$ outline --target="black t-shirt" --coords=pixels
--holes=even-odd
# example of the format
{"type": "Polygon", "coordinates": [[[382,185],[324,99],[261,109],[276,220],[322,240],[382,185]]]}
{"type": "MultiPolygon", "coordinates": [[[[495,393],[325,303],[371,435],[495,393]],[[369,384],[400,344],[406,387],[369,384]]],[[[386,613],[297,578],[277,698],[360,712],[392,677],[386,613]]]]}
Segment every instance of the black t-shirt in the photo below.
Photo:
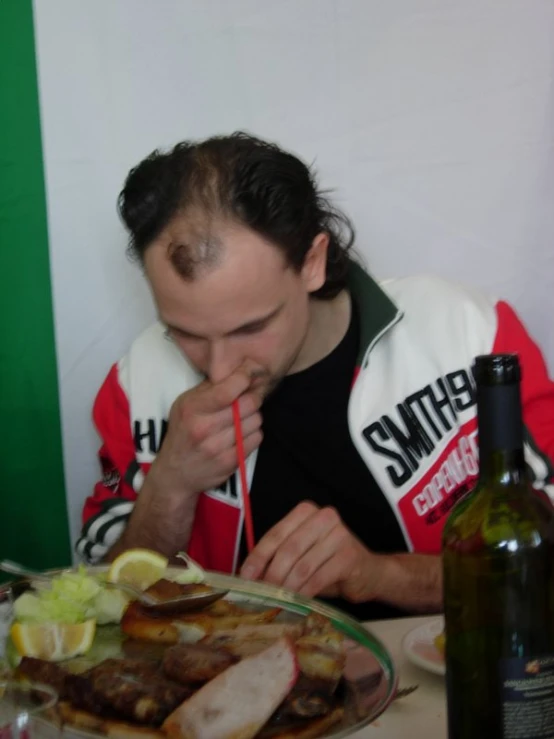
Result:
{"type": "MultiPolygon", "coordinates": [[[[379,487],[355,448],[350,436],[347,419],[348,402],[354,376],[359,340],[359,320],[354,305],[349,328],[339,344],[328,356],[305,370],[285,377],[273,393],[265,401],[262,409],[264,438],[259,450],[251,492],[251,504],[255,537],[257,541],[301,501],[310,500],[320,506],[334,506],[349,529],[372,551],[383,553],[406,551],[406,544],[395,515],[379,487]]],[[[354,604],[338,599],[329,602],[363,620],[405,615],[403,611],[378,602],[354,604]]],[[[246,553],[243,535],[241,561],[246,553]]]]}

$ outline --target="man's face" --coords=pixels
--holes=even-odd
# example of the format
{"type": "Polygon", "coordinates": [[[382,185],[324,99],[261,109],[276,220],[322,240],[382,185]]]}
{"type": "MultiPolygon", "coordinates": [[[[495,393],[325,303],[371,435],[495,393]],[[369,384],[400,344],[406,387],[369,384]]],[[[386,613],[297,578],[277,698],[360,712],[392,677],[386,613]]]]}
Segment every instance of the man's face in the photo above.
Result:
{"type": "Polygon", "coordinates": [[[215,383],[224,379],[246,361],[257,372],[255,383],[266,396],[284,376],[291,371],[302,352],[310,321],[310,293],[320,288],[325,279],[326,236],[317,237],[299,274],[288,266],[281,251],[252,230],[228,221],[211,223],[209,236],[184,216],[177,216],[145,252],[145,271],[151,286],[161,320],[167,327],[171,337],[196,368],[215,383]],[[168,253],[170,245],[185,244],[201,245],[208,238],[216,245],[216,256],[206,267],[199,266],[192,280],[185,280],[175,268],[168,253]]]}

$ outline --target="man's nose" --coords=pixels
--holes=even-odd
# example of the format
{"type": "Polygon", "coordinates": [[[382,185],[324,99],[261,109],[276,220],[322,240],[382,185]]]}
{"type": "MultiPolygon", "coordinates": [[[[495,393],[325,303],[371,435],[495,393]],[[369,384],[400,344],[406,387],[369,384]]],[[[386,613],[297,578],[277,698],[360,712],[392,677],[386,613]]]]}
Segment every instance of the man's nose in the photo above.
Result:
{"type": "Polygon", "coordinates": [[[209,378],[212,383],[217,383],[225,379],[235,371],[240,366],[241,362],[240,357],[230,350],[228,342],[219,340],[221,341],[215,341],[210,344],[209,351],[207,373],[209,378]]]}

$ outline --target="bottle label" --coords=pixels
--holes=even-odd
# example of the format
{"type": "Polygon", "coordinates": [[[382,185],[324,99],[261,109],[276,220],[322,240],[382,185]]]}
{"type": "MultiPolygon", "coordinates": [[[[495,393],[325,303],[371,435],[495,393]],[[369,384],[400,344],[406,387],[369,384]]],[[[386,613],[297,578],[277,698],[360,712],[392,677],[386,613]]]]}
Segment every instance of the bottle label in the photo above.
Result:
{"type": "Polygon", "coordinates": [[[501,669],[504,739],[554,739],[554,655],[531,658],[513,658],[502,660],[501,669]]]}

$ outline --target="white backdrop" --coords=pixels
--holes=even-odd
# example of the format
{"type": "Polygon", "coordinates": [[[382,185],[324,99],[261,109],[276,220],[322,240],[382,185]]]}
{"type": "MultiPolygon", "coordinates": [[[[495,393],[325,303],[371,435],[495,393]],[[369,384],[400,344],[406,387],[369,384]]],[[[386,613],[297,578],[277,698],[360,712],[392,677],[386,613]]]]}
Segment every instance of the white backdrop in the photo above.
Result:
{"type": "Polygon", "coordinates": [[[432,271],[474,285],[511,301],[542,345],[554,369],[554,86],[554,0],[146,0],[35,0],[35,14],[66,476],[73,539],[77,533],[81,503],[97,478],[97,439],[89,416],[94,395],[111,363],[125,351],[132,337],[154,317],[152,304],[139,269],[125,259],[125,237],[116,215],[115,200],[129,168],[154,149],[187,138],[244,129],[279,142],[315,164],[324,185],[335,189],[336,201],[355,219],[359,250],[377,277],[432,271]]]}

